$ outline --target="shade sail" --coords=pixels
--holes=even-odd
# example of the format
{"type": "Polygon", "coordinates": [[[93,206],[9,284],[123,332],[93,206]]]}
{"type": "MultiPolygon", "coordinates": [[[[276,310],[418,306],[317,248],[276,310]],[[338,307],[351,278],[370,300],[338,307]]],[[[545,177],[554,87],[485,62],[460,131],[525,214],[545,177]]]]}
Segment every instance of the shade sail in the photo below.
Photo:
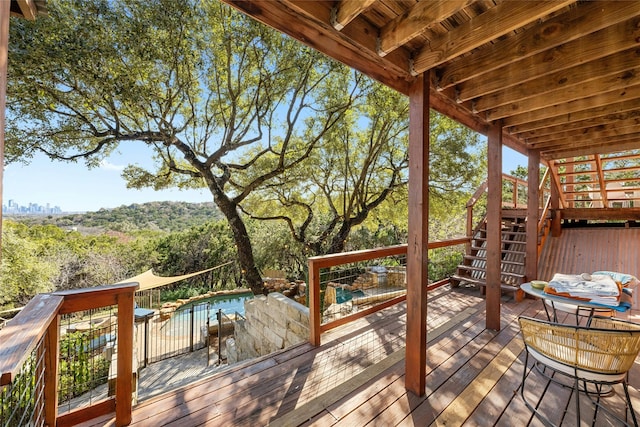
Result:
{"type": "Polygon", "coordinates": [[[177,282],[185,279],[193,277],[212,270],[218,267],[214,267],[192,273],[178,276],[164,277],[158,276],[153,273],[152,268],[136,276],[123,280],[117,283],[127,283],[136,282],[140,285],[138,291],[146,290],[177,282]]]}

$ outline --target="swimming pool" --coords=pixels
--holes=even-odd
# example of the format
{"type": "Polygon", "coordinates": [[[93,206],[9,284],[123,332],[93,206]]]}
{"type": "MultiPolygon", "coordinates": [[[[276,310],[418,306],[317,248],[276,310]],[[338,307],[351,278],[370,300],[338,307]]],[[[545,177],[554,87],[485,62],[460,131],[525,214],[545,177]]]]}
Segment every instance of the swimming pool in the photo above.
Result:
{"type": "Polygon", "coordinates": [[[221,295],[195,301],[185,304],[178,308],[167,322],[161,328],[166,335],[181,335],[192,332],[190,325],[193,325],[193,330],[199,330],[201,326],[207,324],[207,316],[208,314],[209,325],[217,324],[217,316],[218,310],[222,310],[223,313],[230,317],[237,313],[244,315],[244,302],[253,298],[253,293],[249,293],[221,295]]]}
{"type": "MultiPolygon", "coordinates": [[[[244,304],[246,300],[254,298],[252,293],[244,293],[238,294],[220,295],[204,299],[191,302],[183,305],[177,309],[174,316],[183,311],[190,311],[193,306],[195,311],[207,310],[207,304],[210,312],[215,313],[220,309],[226,314],[233,314],[237,312],[244,315],[244,304]]],[[[215,315],[212,315],[213,319],[215,321],[215,315]]]]}

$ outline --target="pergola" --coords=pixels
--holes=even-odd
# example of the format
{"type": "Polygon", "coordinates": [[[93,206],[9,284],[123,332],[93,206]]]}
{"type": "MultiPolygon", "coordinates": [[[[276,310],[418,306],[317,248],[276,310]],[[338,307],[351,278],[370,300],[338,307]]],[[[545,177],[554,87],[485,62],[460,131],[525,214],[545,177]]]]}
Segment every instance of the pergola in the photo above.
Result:
{"type": "MultiPolygon", "coordinates": [[[[343,0],[330,1],[270,0],[222,0],[248,15],[409,96],[410,101],[409,182],[409,211],[406,376],[406,387],[418,395],[425,393],[428,213],[429,109],[434,109],[488,137],[488,190],[486,328],[500,329],[500,253],[502,144],[506,145],[528,156],[528,176],[538,177],[540,164],[569,157],[640,149],[640,1],[587,1],[565,0],[539,1],[503,0],[343,0]]],[[[538,180],[529,180],[527,235],[527,279],[537,276],[536,227],[538,215],[538,180]]]]}
{"type": "MultiPolygon", "coordinates": [[[[419,395],[425,393],[427,248],[428,244],[429,112],[432,108],[488,137],[488,190],[486,328],[500,330],[500,253],[502,144],[506,145],[528,156],[529,177],[539,176],[539,165],[568,157],[640,149],[640,1],[514,0],[222,0],[250,16],[360,71],[408,96],[410,101],[409,176],[409,211],[406,376],[406,388],[419,395]]],[[[0,1],[0,160],[3,148],[9,12],[32,20],[43,10],[44,2],[31,0],[0,1]]],[[[534,279],[537,273],[536,241],[538,212],[538,182],[529,179],[527,235],[527,278],[534,279]]]]}

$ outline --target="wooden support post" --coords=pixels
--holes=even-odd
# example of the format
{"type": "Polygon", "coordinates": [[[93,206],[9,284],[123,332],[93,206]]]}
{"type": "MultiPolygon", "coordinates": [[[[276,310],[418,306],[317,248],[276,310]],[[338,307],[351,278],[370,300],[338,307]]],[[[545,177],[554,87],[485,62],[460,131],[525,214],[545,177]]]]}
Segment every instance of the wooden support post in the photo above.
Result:
{"type": "Polygon", "coordinates": [[[426,72],[417,78],[411,87],[409,95],[410,107],[409,151],[408,247],[407,252],[407,318],[405,384],[406,389],[419,396],[425,395],[426,367],[426,330],[428,267],[428,218],[429,138],[429,90],[430,74],[426,72]]]}
{"type": "Polygon", "coordinates": [[[501,243],[502,213],[501,209],[502,195],[502,125],[499,120],[488,130],[488,181],[487,215],[486,282],[486,329],[500,330],[501,273],[501,243]]]}
{"type": "Polygon", "coordinates": [[[44,357],[45,367],[45,381],[44,388],[45,410],[45,424],[51,426],[55,426],[58,414],[58,376],[60,316],[56,315],[49,325],[45,338],[45,353],[44,357]]]}
{"type": "Polygon", "coordinates": [[[540,154],[538,150],[530,150],[528,157],[528,197],[526,231],[526,247],[525,270],[526,280],[533,280],[537,278],[538,262],[537,256],[538,252],[538,242],[539,204],[540,199],[539,194],[540,158],[540,154]]]}
{"type": "Polygon", "coordinates": [[[319,346],[321,341],[321,319],[320,306],[321,308],[320,299],[320,270],[317,264],[310,259],[308,262],[309,284],[308,294],[309,300],[310,332],[309,342],[315,346],[319,346]]]}
{"type": "Polygon", "coordinates": [[[125,426],[130,424],[132,419],[133,367],[133,345],[134,311],[134,289],[133,291],[118,294],[117,299],[118,312],[117,339],[117,368],[116,391],[116,426],[125,426]]]}

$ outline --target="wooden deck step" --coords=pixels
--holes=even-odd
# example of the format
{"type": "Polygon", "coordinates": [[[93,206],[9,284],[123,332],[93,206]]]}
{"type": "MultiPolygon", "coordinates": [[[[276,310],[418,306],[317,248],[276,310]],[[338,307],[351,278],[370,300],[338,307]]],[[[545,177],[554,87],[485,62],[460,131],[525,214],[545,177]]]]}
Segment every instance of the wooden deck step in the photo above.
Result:
{"type": "MultiPolygon", "coordinates": [[[[461,270],[472,271],[481,271],[483,272],[487,270],[483,267],[474,266],[468,265],[461,265],[457,267],[461,270]]],[[[501,276],[514,277],[512,278],[524,279],[525,275],[520,273],[504,271],[501,271],[501,276]]]]}
{"type": "MultiPolygon", "coordinates": [[[[465,260],[472,261],[479,261],[486,262],[486,257],[482,256],[466,255],[462,258],[465,260]]],[[[520,261],[516,261],[504,260],[505,259],[501,260],[501,265],[507,265],[522,266],[522,262],[520,261]]]]}
{"type": "MultiPolygon", "coordinates": [[[[451,277],[462,282],[466,282],[477,286],[483,289],[486,285],[486,280],[483,278],[476,278],[465,276],[459,275],[455,275],[451,277]]],[[[502,282],[501,287],[504,291],[511,292],[519,291],[520,287],[503,283],[502,282]]]]}
{"type": "MultiPolygon", "coordinates": [[[[507,239],[503,239],[501,240],[502,244],[509,244],[526,245],[526,241],[512,240],[507,239]]],[[[471,240],[475,240],[479,241],[484,242],[488,239],[485,237],[475,237],[471,240]]]]}

